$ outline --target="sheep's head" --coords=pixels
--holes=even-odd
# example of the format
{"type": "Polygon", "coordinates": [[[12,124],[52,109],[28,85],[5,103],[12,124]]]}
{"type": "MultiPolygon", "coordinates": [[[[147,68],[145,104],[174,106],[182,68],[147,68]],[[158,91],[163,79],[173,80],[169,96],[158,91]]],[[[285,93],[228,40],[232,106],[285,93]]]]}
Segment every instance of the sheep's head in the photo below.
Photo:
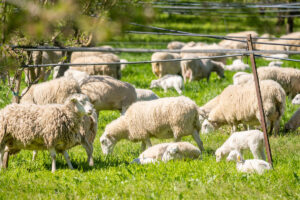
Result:
{"type": "Polygon", "coordinates": [[[113,151],[115,144],[114,140],[111,137],[107,136],[106,132],[105,131],[101,137],[100,136],[100,141],[103,154],[106,155],[111,154],[113,151]]]}
{"type": "Polygon", "coordinates": [[[223,156],[225,155],[223,151],[219,148],[218,148],[215,153],[216,158],[216,162],[220,162],[223,156]]]}
{"type": "Polygon", "coordinates": [[[227,162],[232,161],[243,162],[243,160],[242,156],[240,152],[236,150],[232,150],[234,151],[231,151],[226,159],[226,161],[229,161],[227,162]]]}
{"type": "Polygon", "coordinates": [[[215,130],[213,123],[210,123],[206,118],[202,124],[201,131],[202,134],[207,134],[215,130]]]}
{"type": "Polygon", "coordinates": [[[160,86],[158,84],[158,80],[152,80],[150,86],[150,88],[154,88],[160,86]]]}
{"type": "Polygon", "coordinates": [[[178,157],[179,156],[178,153],[179,150],[178,145],[174,144],[176,145],[170,145],[166,150],[162,157],[162,161],[165,162],[170,161],[168,160],[172,160],[178,157]]]}
{"type": "Polygon", "coordinates": [[[300,105],[300,94],[297,94],[292,101],[292,104],[296,105],[300,105]]]}
{"type": "Polygon", "coordinates": [[[88,96],[84,95],[85,94],[81,94],[77,93],[79,94],[74,94],[67,98],[65,102],[67,104],[71,102],[75,105],[75,111],[79,113],[81,114],[79,115],[86,115],[84,114],[91,115],[93,112],[93,104],[90,103],[88,96]]]}

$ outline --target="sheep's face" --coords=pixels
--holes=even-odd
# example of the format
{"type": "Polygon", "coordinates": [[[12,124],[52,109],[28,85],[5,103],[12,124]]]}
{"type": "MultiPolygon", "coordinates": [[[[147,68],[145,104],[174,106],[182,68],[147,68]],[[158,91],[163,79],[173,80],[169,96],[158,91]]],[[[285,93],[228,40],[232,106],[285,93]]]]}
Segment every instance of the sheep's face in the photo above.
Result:
{"type": "Polygon", "coordinates": [[[86,95],[82,94],[75,94],[71,96],[70,99],[74,104],[75,102],[76,111],[80,113],[81,115],[85,115],[86,114],[91,115],[93,112],[93,104],[90,103],[89,99],[86,95]]]}
{"type": "Polygon", "coordinates": [[[202,124],[201,131],[202,134],[207,134],[213,131],[214,131],[214,127],[212,123],[210,123],[206,118],[202,124]]]}
{"type": "Polygon", "coordinates": [[[300,105],[300,94],[297,94],[292,101],[292,104],[296,105],[300,105]]]}
{"type": "Polygon", "coordinates": [[[165,162],[166,162],[170,160],[174,160],[173,159],[179,158],[178,152],[179,150],[177,145],[171,145],[173,146],[168,147],[162,157],[162,161],[165,162]]]}
{"type": "Polygon", "coordinates": [[[106,155],[111,154],[113,151],[113,147],[114,149],[115,143],[113,141],[113,140],[106,136],[106,133],[105,133],[100,137],[100,141],[103,154],[106,155]]]}
{"type": "Polygon", "coordinates": [[[152,80],[150,86],[150,88],[154,88],[159,86],[158,83],[158,81],[156,80],[152,80]]]}
{"type": "Polygon", "coordinates": [[[216,158],[216,162],[220,162],[224,154],[220,149],[217,149],[215,153],[216,158]]]}

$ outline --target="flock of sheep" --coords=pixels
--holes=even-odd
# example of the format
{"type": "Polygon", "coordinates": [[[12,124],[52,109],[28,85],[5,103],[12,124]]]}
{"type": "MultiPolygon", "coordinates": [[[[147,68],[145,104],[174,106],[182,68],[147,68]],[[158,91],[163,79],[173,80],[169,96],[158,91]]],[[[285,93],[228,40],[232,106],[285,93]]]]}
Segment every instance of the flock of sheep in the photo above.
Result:
{"type": "MultiPolygon", "coordinates": [[[[194,159],[200,158],[204,148],[199,132],[206,134],[224,125],[230,125],[232,129],[232,134],[228,139],[215,153],[217,162],[228,154],[227,161],[233,160],[237,161],[237,171],[262,173],[272,167],[265,161],[263,132],[254,129],[260,122],[260,118],[253,78],[251,74],[244,72],[237,72],[233,78],[234,84],[227,87],[217,96],[204,105],[200,107],[191,99],[184,96],[160,98],[149,89],[139,89],[126,82],[120,81],[121,75],[121,64],[96,66],[92,65],[71,67],[65,72],[63,77],[56,78],[57,67],[53,75],[55,79],[34,85],[23,90],[20,104],[11,104],[0,110],[0,166],[1,168],[4,153],[14,154],[23,149],[34,151],[33,160],[39,150],[49,150],[52,160],[52,172],[56,171],[56,153],[62,153],[70,169],[73,169],[67,150],[80,144],[85,148],[90,166],[94,166],[93,155],[93,145],[98,126],[98,113],[103,110],[119,110],[122,114],[119,118],[108,124],[100,138],[102,152],[106,155],[112,153],[115,145],[123,139],[142,143],[142,154],[131,163],[143,164],[187,158],[194,159]],[[150,139],[152,137],[164,139],[173,138],[174,143],[164,143],[152,146],[150,139]],[[244,160],[242,154],[243,149],[250,149],[255,159],[249,160],[244,160]],[[180,142],[181,138],[188,135],[192,136],[198,147],[186,142],[180,142]],[[245,131],[237,132],[239,124],[244,126],[245,131]]],[[[152,55],[152,66],[152,71],[159,79],[151,81],[150,88],[159,87],[164,89],[173,88],[181,95],[187,80],[193,81],[205,78],[209,81],[210,74],[215,71],[220,78],[224,78],[224,70],[233,70],[240,71],[250,67],[239,59],[229,66],[225,66],[224,58],[216,60],[205,59],[199,60],[194,59],[205,54],[185,53],[180,54],[157,52],[152,55]],[[178,58],[185,58],[189,60],[166,62],[158,61],[178,58]]],[[[285,111],[286,101],[286,95],[293,100],[292,104],[300,104],[300,69],[279,67],[282,63],[276,61],[268,66],[259,68],[258,72],[265,115],[269,134],[279,132],[280,120],[285,111]]],[[[74,63],[120,62],[119,57],[111,53],[91,52],[74,52],[70,60],[74,63]]],[[[172,42],[167,46],[172,49],[203,49],[244,48],[239,43],[222,41],[218,44],[191,43],[172,42]]],[[[49,62],[58,63],[62,52],[33,52],[36,64],[49,62]]],[[[285,130],[296,130],[300,125],[300,108],[285,125],[285,130]]],[[[247,31],[235,35],[247,35],[247,31]]],[[[217,53],[210,53],[204,56],[213,56],[217,53]]]]}

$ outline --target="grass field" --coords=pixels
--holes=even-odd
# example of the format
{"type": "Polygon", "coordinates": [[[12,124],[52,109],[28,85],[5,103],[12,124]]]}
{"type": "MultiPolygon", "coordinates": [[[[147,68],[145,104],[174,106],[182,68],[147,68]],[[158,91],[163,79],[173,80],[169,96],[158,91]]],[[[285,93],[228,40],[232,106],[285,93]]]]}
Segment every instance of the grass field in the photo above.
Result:
{"type": "MultiPolygon", "coordinates": [[[[281,122],[281,133],[278,137],[271,136],[270,141],[274,163],[274,170],[262,175],[249,175],[236,172],[235,164],[222,161],[216,164],[214,152],[229,136],[231,130],[226,126],[208,135],[201,135],[205,149],[202,160],[186,161],[179,161],[142,166],[129,163],[140,154],[140,144],[123,141],[116,145],[113,155],[106,157],[102,155],[99,139],[104,130],[105,126],[120,115],[117,111],[104,111],[100,113],[98,133],[94,145],[94,153],[95,167],[89,167],[86,161],[87,157],[84,149],[80,146],[73,148],[69,152],[75,170],[69,170],[65,161],[62,156],[58,156],[57,166],[58,170],[52,175],[51,170],[51,160],[48,152],[40,152],[36,161],[32,161],[32,152],[24,151],[11,157],[8,169],[0,171],[0,199],[300,199],[300,142],[299,131],[283,134],[282,127],[297,109],[288,98],[286,112],[281,122]]],[[[225,72],[226,78],[221,80],[214,73],[208,83],[204,80],[186,84],[183,94],[194,100],[199,106],[204,104],[218,94],[232,82],[233,72],[225,72]]],[[[172,18],[161,14],[155,21],[154,25],[200,33],[225,34],[225,26],[220,21],[213,23],[198,23],[194,17],[172,18]]],[[[131,83],[140,88],[148,88],[152,79],[156,79],[149,64],[130,65],[123,71],[122,80],[131,83]]],[[[179,40],[186,41],[194,40],[198,38],[185,37],[131,35],[120,38],[124,41],[158,41],[179,40]]],[[[229,31],[256,30],[254,26],[248,26],[246,22],[235,20],[228,25],[229,31]]],[[[133,54],[123,53],[119,56],[130,61],[150,60],[151,54],[133,54]]],[[[0,108],[10,103],[11,95],[6,96],[8,90],[0,84],[0,108]]],[[[114,45],[118,47],[165,48],[162,44],[153,45],[149,44],[130,45],[126,44],[114,45]]],[[[174,89],[165,93],[160,89],[153,89],[160,97],[179,96],[174,89]]],[[[300,68],[300,63],[284,62],[284,66],[288,66],[300,68]]],[[[257,66],[265,66],[268,62],[257,58],[257,66]]],[[[196,144],[191,137],[186,137],[182,140],[196,144]]],[[[153,139],[151,143],[155,144],[170,140],[161,140],[153,139]]],[[[244,157],[251,158],[251,154],[248,150],[244,157]]]]}

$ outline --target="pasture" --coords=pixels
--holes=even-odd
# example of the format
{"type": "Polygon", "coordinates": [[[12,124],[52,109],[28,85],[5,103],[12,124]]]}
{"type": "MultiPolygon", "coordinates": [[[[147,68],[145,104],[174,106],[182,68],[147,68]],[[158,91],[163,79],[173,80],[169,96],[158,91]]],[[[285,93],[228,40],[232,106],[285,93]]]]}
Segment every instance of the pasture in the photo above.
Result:
{"type": "MultiPolygon", "coordinates": [[[[217,164],[215,160],[214,152],[230,136],[230,128],[225,126],[209,135],[200,135],[205,147],[201,160],[185,161],[174,161],[166,163],[143,165],[129,164],[140,152],[140,143],[133,143],[123,140],[116,145],[114,152],[111,156],[104,157],[101,150],[99,139],[104,130],[105,126],[113,120],[120,116],[119,112],[113,111],[104,111],[100,113],[98,121],[98,130],[94,145],[94,167],[89,167],[86,161],[87,157],[83,148],[78,146],[68,151],[75,170],[69,169],[62,155],[57,156],[57,171],[52,175],[51,170],[51,160],[48,152],[39,152],[36,161],[32,161],[32,151],[22,151],[18,154],[11,157],[8,169],[2,170],[0,174],[0,199],[300,199],[300,142],[299,131],[283,134],[283,126],[288,120],[298,107],[291,104],[291,100],[287,99],[286,111],[282,120],[280,135],[276,137],[271,136],[270,141],[275,169],[262,175],[253,174],[249,175],[237,172],[234,162],[229,163],[224,160],[217,164]]],[[[226,27],[221,20],[214,23],[210,21],[205,22],[205,18],[198,21],[195,17],[174,17],[163,14],[158,16],[153,25],[198,33],[220,34],[226,34],[226,28],[231,32],[255,29],[254,25],[247,25],[247,21],[234,21],[226,27]]],[[[217,95],[232,82],[233,72],[225,71],[225,79],[219,79],[214,72],[209,82],[203,80],[185,84],[183,95],[188,96],[200,106],[217,95]]],[[[156,79],[151,70],[150,64],[139,64],[137,65],[129,65],[122,73],[122,81],[126,81],[140,88],[148,88],[152,79],[156,79]]],[[[175,40],[175,37],[167,36],[133,35],[128,35],[114,40],[147,42],[144,44],[113,44],[114,47],[166,48],[166,44],[153,44],[149,42],[161,42],[175,40]]],[[[151,53],[123,53],[118,56],[129,61],[151,60],[151,53]]],[[[8,89],[0,84],[0,107],[2,108],[10,102],[11,94],[7,97],[8,89]]],[[[175,90],[170,90],[165,94],[161,88],[152,90],[161,97],[178,96],[175,90]]],[[[195,40],[213,42],[212,40],[208,40],[185,36],[176,38],[176,40],[185,41],[195,40]]],[[[300,63],[284,61],[283,66],[295,67],[300,69],[300,63]]],[[[257,67],[267,65],[269,62],[257,57],[257,67]]],[[[192,137],[183,137],[183,140],[196,144],[192,137]]],[[[171,140],[163,140],[152,139],[153,144],[171,140]]],[[[247,150],[245,158],[252,158],[251,153],[247,150]]],[[[299,32],[300,26],[299,19],[296,24],[299,32]]],[[[300,55],[291,57],[300,59],[300,55]]],[[[21,88],[25,87],[24,81],[21,88]]],[[[233,62],[229,58],[228,63],[233,62]]]]}

